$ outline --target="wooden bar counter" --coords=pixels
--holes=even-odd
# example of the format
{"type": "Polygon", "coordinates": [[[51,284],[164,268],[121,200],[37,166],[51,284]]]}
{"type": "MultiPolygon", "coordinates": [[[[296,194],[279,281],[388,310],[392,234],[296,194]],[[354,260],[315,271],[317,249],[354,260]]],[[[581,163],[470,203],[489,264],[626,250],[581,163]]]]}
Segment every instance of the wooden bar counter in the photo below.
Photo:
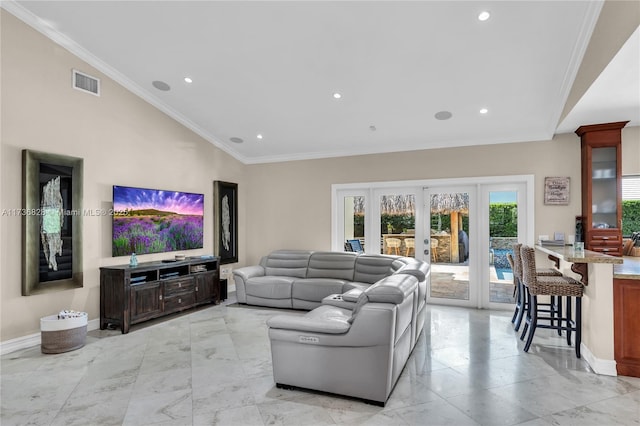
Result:
{"type": "Polygon", "coordinates": [[[617,371],[620,375],[640,377],[640,257],[624,257],[624,264],[614,266],[614,327],[615,359],[617,363],[617,371]]]}
{"type": "MultiPolygon", "coordinates": [[[[540,257],[544,255],[556,263],[558,269],[568,276],[572,276],[585,284],[584,294],[582,302],[582,339],[581,352],[595,373],[616,376],[618,373],[614,348],[614,266],[623,265],[623,258],[611,256],[588,250],[578,252],[571,246],[549,246],[537,245],[536,249],[540,257]]],[[[541,260],[537,263],[543,264],[541,260]]]]}

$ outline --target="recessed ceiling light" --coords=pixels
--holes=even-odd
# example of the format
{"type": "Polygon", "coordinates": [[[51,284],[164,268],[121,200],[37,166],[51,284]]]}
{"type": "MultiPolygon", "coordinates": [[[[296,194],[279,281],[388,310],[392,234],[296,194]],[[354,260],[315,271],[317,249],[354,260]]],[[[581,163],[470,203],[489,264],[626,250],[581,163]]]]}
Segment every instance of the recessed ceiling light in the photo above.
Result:
{"type": "Polygon", "coordinates": [[[185,77],[184,80],[187,83],[191,83],[194,81],[189,77],[185,77]]]}
{"type": "Polygon", "coordinates": [[[235,143],[243,143],[243,139],[242,139],[238,137],[231,137],[230,140],[231,141],[235,143]]]}
{"type": "Polygon", "coordinates": [[[339,93],[337,92],[333,94],[333,96],[335,99],[339,99],[343,96],[339,93]]]}
{"type": "Polygon", "coordinates": [[[480,114],[486,114],[488,113],[488,109],[487,108],[483,108],[479,110],[480,114]]]}
{"type": "Polygon", "coordinates": [[[170,90],[170,86],[166,83],[162,81],[153,81],[152,84],[156,89],[163,91],[168,91],[170,90]]]}
{"type": "Polygon", "coordinates": [[[257,139],[261,139],[259,140],[263,139],[263,135],[261,134],[257,134],[257,139]]]}
{"type": "Polygon", "coordinates": [[[489,19],[491,15],[490,16],[490,12],[486,11],[482,11],[478,16],[478,20],[483,21],[485,21],[489,19]]]}
{"type": "Polygon", "coordinates": [[[452,117],[452,113],[448,111],[440,111],[435,114],[434,117],[439,120],[447,120],[451,118],[452,117]]]}

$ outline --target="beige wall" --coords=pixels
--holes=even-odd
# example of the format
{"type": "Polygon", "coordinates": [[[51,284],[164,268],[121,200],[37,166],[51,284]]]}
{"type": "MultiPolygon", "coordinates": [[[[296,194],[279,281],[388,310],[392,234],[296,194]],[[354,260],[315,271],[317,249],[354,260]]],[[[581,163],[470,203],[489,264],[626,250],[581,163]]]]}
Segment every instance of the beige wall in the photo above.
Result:
{"type": "MultiPolygon", "coordinates": [[[[180,190],[205,193],[205,248],[187,254],[213,253],[212,181],[218,179],[239,183],[239,266],[251,264],[273,249],[284,248],[329,249],[331,224],[331,184],[345,183],[524,174],[535,174],[536,234],[573,230],[574,216],[580,213],[580,162],[579,139],[574,134],[560,135],[550,141],[431,150],[245,166],[183,127],[7,13],[1,11],[1,110],[0,191],[1,209],[21,207],[21,149],[31,149],[85,158],[84,208],[104,208],[111,204],[111,187],[115,184],[180,190]],[[545,176],[570,176],[572,184],[571,203],[568,207],[543,206],[541,190],[545,176]],[[72,67],[102,78],[102,96],[98,98],[73,90],[70,85],[72,67]]],[[[0,230],[0,342],[39,332],[39,318],[65,308],[87,311],[91,320],[99,316],[99,266],[125,263],[127,258],[110,258],[111,221],[108,217],[84,217],[84,288],[26,297],[21,296],[21,218],[2,216],[0,230]]],[[[640,174],[640,132],[634,127],[623,131],[623,174],[640,174]]],[[[168,255],[141,255],[141,261],[163,258],[168,255]]]]}
{"type": "MultiPolygon", "coordinates": [[[[241,240],[244,236],[245,166],[100,73],[3,10],[1,14],[2,57],[1,174],[1,209],[21,208],[21,150],[29,149],[84,158],[84,209],[110,208],[112,199],[112,184],[205,193],[205,237],[203,249],[188,251],[189,256],[213,252],[213,180],[239,182],[241,240]],[[96,97],[70,88],[72,67],[102,79],[102,97],[96,97]]],[[[25,297],[21,295],[21,217],[1,217],[0,337],[2,341],[39,332],[39,318],[66,308],[88,312],[90,320],[99,317],[99,266],[127,263],[126,257],[111,258],[111,217],[83,217],[84,288],[25,297]]],[[[167,254],[140,256],[140,261],[167,258],[167,254]]]]}
{"type": "Polygon", "coordinates": [[[622,175],[640,175],[640,127],[636,127],[624,128],[622,135],[623,140],[622,145],[622,175]]]}
{"type": "MultiPolygon", "coordinates": [[[[328,250],[331,246],[331,185],[347,183],[534,174],[535,178],[535,236],[542,234],[553,235],[554,230],[573,234],[575,218],[581,211],[580,176],[580,139],[574,134],[557,135],[552,141],[531,142],[431,150],[254,165],[248,167],[250,185],[248,196],[246,258],[249,263],[257,262],[263,255],[274,249],[282,248],[328,250]],[[569,176],[571,180],[570,204],[566,206],[546,206],[543,202],[543,183],[546,176],[569,176]]],[[[640,174],[640,133],[637,127],[623,130],[623,172],[627,174],[640,174]]]]}

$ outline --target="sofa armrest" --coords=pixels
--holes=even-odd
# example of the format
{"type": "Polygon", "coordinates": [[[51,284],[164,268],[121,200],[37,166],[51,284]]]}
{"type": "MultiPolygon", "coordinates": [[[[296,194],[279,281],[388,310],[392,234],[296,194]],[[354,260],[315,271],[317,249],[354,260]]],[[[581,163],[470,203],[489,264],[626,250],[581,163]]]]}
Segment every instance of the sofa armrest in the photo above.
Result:
{"type": "Polygon", "coordinates": [[[265,276],[265,269],[263,266],[255,265],[240,268],[233,270],[234,281],[236,289],[236,295],[238,303],[247,303],[246,291],[245,284],[250,278],[257,277],[265,276]]]}
{"type": "Polygon", "coordinates": [[[329,334],[343,334],[349,331],[351,325],[348,321],[352,313],[336,307],[324,305],[324,309],[320,309],[312,311],[303,316],[279,315],[273,317],[267,320],[267,324],[269,328],[329,334]]]}
{"type": "Polygon", "coordinates": [[[234,276],[238,276],[245,281],[251,278],[265,275],[265,268],[261,266],[255,265],[253,266],[249,266],[240,268],[233,270],[234,276]]]}
{"type": "Polygon", "coordinates": [[[363,290],[359,289],[351,289],[342,295],[343,300],[350,302],[356,303],[363,292],[363,290]]]}

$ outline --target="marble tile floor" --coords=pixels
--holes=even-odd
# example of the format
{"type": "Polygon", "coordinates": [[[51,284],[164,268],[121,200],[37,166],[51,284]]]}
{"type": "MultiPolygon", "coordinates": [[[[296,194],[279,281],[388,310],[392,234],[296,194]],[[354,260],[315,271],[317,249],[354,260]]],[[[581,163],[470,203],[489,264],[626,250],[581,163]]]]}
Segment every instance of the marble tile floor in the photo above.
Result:
{"type": "Polygon", "coordinates": [[[63,354],[44,355],[35,347],[4,355],[0,360],[1,394],[0,425],[333,425],[550,425],[640,425],[640,378],[598,376],[584,362],[575,358],[573,350],[549,330],[539,330],[529,354],[522,353],[522,344],[511,327],[511,312],[469,309],[430,305],[428,311],[425,329],[386,406],[382,408],[350,399],[303,391],[277,389],[273,383],[269,342],[265,322],[272,315],[283,312],[300,316],[302,312],[243,306],[230,300],[223,304],[136,326],[125,336],[116,330],[90,331],[84,348],[63,354]]]}

